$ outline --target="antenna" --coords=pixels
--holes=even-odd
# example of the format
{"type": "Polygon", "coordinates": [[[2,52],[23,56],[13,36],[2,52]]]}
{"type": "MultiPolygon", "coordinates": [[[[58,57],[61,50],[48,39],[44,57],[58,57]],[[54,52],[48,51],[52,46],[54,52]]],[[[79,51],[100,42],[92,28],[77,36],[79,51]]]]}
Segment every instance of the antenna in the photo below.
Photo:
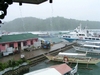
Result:
{"type": "Polygon", "coordinates": [[[23,27],[22,25],[24,32],[26,30],[24,24],[22,13],[21,8],[21,6],[19,6],[20,12],[22,23],[23,27]]]}
{"type": "Polygon", "coordinates": [[[52,27],[53,23],[53,5],[51,3],[51,17],[50,21],[51,31],[53,27],[53,25],[52,27]]]}

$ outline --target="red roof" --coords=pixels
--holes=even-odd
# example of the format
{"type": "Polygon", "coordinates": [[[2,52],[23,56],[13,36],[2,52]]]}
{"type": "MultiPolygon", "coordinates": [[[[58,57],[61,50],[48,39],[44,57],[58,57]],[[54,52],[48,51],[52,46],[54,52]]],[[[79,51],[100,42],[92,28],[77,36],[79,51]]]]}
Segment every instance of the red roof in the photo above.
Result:
{"type": "Polygon", "coordinates": [[[60,65],[52,66],[52,68],[54,68],[62,74],[62,75],[72,70],[73,69],[66,64],[62,64],[60,65]]]}

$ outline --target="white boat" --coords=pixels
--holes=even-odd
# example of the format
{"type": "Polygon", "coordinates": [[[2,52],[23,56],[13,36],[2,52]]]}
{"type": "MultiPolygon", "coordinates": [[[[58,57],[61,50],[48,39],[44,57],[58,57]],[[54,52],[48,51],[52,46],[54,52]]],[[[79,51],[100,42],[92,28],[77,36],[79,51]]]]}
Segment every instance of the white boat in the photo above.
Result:
{"type": "Polygon", "coordinates": [[[86,53],[71,53],[59,52],[58,55],[61,56],[66,56],[75,57],[82,56],[86,56],[86,53]]]}
{"type": "Polygon", "coordinates": [[[87,51],[86,54],[80,53],[57,53],[59,54],[55,56],[49,55],[44,55],[45,57],[51,61],[62,62],[69,63],[73,63],[86,64],[96,64],[100,62],[100,59],[96,58],[88,57],[86,57],[87,51]]]}
{"type": "Polygon", "coordinates": [[[98,37],[94,35],[93,36],[93,32],[88,32],[90,31],[86,28],[88,27],[84,27],[84,28],[83,30],[80,23],[80,27],[79,25],[76,29],[75,28],[73,32],[72,30],[69,34],[65,34],[60,37],[70,42],[77,41],[83,41],[96,40],[100,40],[100,37],[98,37]]]}
{"type": "Polygon", "coordinates": [[[87,41],[82,44],[78,46],[73,46],[73,48],[77,51],[85,52],[94,53],[98,53],[99,55],[100,51],[100,42],[98,41],[87,41]]]}
{"type": "Polygon", "coordinates": [[[58,56],[46,55],[45,54],[46,58],[47,58],[51,61],[61,62],[70,63],[77,63],[78,62],[80,64],[96,64],[100,62],[100,59],[96,58],[88,57],[74,57],[60,56],[56,55],[58,56]]]}
{"type": "Polygon", "coordinates": [[[74,67],[72,71],[71,69],[70,75],[73,75],[77,73],[78,69],[78,62],[75,67],[74,67]]]}
{"type": "Polygon", "coordinates": [[[76,65],[73,69],[66,64],[59,64],[61,65],[57,65],[46,68],[38,70],[28,73],[24,74],[25,75],[75,75],[76,71],[77,73],[78,68],[78,64],[76,64],[76,65]]]}

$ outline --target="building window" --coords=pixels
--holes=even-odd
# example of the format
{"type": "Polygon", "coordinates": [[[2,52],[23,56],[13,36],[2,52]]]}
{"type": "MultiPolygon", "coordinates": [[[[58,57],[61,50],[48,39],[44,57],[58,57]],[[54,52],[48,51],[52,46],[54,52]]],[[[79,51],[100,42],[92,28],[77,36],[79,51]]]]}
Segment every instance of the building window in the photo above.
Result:
{"type": "Polygon", "coordinates": [[[2,44],[2,46],[5,46],[5,44],[2,44]]]}
{"type": "Polygon", "coordinates": [[[9,47],[13,47],[14,49],[14,45],[15,44],[11,43],[10,42],[9,47]]]}
{"type": "Polygon", "coordinates": [[[23,43],[23,46],[26,46],[27,44],[27,42],[25,40],[23,43]]]}
{"type": "Polygon", "coordinates": [[[38,40],[39,39],[35,39],[36,43],[38,40]]]}
{"type": "Polygon", "coordinates": [[[96,40],[99,40],[99,38],[96,38],[96,40]]]}
{"type": "Polygon", "coordinates": [[[31,45],[33,45],[33,40],[31,40],[31,45]]]}

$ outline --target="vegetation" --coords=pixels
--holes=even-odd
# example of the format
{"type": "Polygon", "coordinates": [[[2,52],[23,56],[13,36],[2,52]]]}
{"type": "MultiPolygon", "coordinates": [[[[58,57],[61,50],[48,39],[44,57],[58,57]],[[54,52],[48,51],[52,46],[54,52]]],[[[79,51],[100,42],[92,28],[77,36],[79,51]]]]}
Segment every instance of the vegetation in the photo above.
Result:
{"type": "Polygon", "coordinates": [[[22,59],[20,59],[16,61],[14,60],[9,60],[9,61],[4,63],[0,63],[0,71],[4,70],[5,68],[14,67],[15,67],[25,62],[26,62],[28,61],[24,58],[22,59]]]}
{"type": "Polygon", "coordinates": [[[14,20],[9,22],[5,22],[4,25],[1,26],[2,31],[3,30],[10,31],[54,31],[63,30],[67,30],[74,29],[81,23],[83,27],[86,26],[88,27],[86,28],[93,29],[99,29],[100,27],[100,22],[96,21],[91,21],[87,20],[85,21],[72,19],[68,19],[61,17],[56,17],[44,19],[40,19],[31,17],[27,17],[23,18],[18,18],[14,20]]]}

